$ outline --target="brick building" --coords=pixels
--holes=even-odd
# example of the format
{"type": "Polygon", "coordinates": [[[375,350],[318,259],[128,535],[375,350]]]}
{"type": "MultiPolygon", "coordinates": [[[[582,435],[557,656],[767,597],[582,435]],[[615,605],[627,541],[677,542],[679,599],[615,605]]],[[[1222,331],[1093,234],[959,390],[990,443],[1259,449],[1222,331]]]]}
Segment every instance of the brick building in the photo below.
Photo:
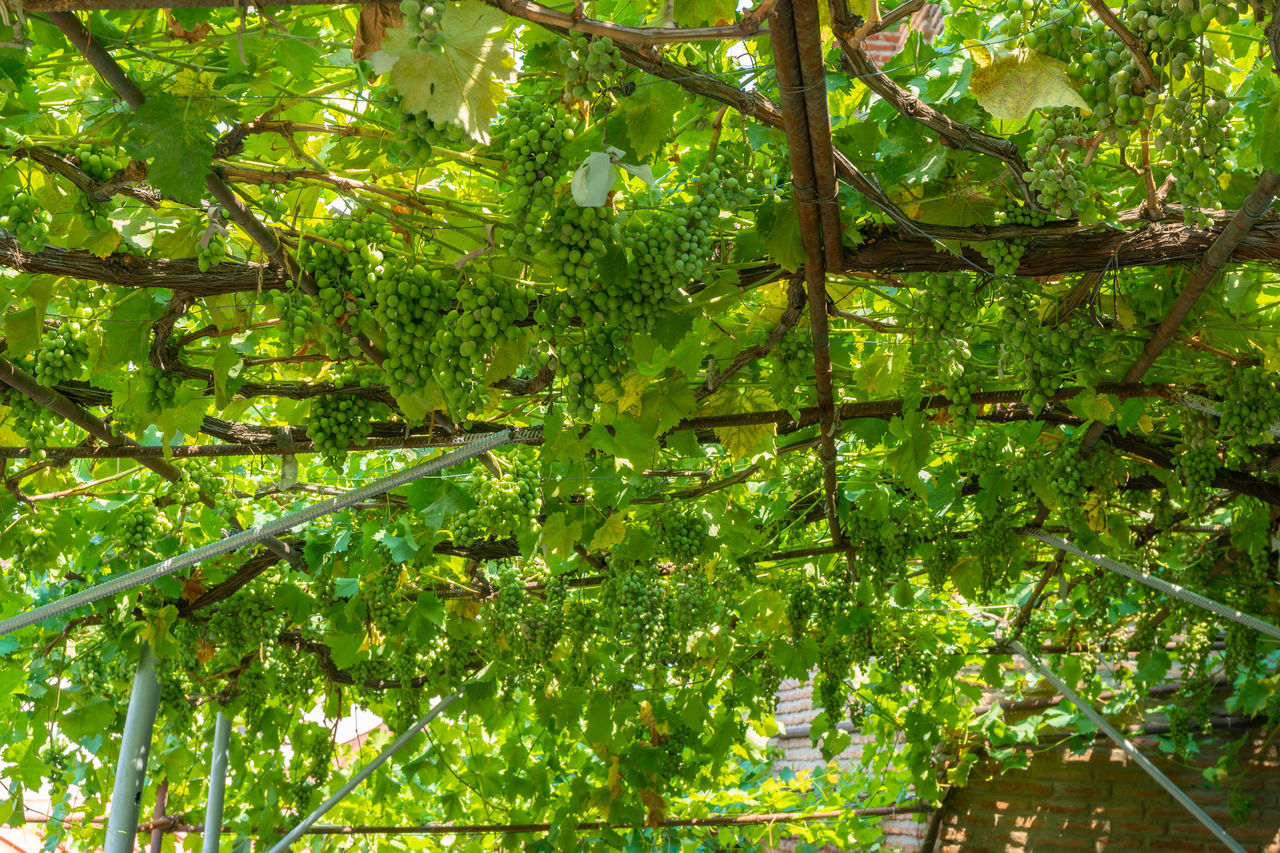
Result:
{"type": "MultiPolygon", "coordinates": [[[[884,819],[880,824],[888,849],[940,853],[1053,853],[1071,851],[1221,851],[1222,845],[1128,756],[1103,737],[1086,748],[1049,744],[1022,747],[1029,760],[1026,769],[1000,772],[994,761],[980,762],[971,772],[967,786],[950,791],[940,813],[884,819]]],[[[1255,721],[1219,717],[1216,733],[1192,761],[1172,760],[1160,752],[1157,737],[1133,736],[1132,742],[1247,850],[1280,853],[1280,739],[1255,721]],[[1228,745],[1247,733],[1250,739],[1240,751],[1232,778],[1226,785],[1210,785],[1203,770],[1214,766],[1228,745]],[[1239,822],[1232,816],[1232,803],[1248,797],[1247,817],[1239,822]]],[[[812,706],[811,685],[790,680],[780,688],[777,718],[785,730],[772,743],[782,751],[774,766],[798,772],[824,767],[820,752],[810,744],[809,724],[817,712],[812,706]]],[[[844,767],[856,762],[869,738],[852,731],[852,744],[836,760],[844,767]]],[[[789,853],[795,846],[783,843],[778,849],[789,853]]]]}

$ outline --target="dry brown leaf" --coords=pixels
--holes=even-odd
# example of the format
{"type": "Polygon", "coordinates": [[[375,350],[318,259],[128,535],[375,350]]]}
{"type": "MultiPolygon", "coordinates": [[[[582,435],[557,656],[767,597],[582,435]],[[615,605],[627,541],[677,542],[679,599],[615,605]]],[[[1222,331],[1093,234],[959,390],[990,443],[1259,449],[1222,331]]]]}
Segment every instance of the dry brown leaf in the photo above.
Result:
{"type": "Polygon", "coordinates": [[[171,37],[182,40],[190,44],[196,43],[203,40],[211,30],[211,26],[207,23],[198,24],[194,29],[187,30],[171,13],[167,12],[168,29],[171,37]]]}
{"type": "Polygon", "coordinates": [[[372,53],[380,49],[384,35],[387,29],[400,26],[403,20],[403,14],[397,4],[380,2],[365,5],[361,11],[352,44],[352,57],[356,60],[368,58],[372,53]]]}
{"type": "Polygon", "coordinates": [[[184,582],[181,592],[181,598],[186,602],[191,603],[197,600],[206,590],[206,586],[201,572],[197,571],[184,582]]]}
{"type": "Polygon", "coordinates": [[[664,799],[654,790],[646,787],[639,792],[641,800],[648,810],[645,822],[647,826],[657,826],[667,819],[667,806],[664,799]]]}
{"type": "Polygon", "coordinates": [[[217,649],[213,644],[205,640],[201,640],[197,645],[196,652],[196,657],[201,664],[206,663],[216,655],[217,649]]]}

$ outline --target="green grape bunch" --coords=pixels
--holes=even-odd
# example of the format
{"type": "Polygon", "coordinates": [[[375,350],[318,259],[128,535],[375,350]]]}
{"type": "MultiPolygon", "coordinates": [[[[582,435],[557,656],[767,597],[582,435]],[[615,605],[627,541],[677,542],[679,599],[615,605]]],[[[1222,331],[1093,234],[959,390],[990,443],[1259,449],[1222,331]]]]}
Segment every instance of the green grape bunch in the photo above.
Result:
{"type": "Polygon", "coordinates": [[[80,337],[81,329],[79,322],[65,322],[45,331],[35,358],[34,377],[43,386],[52,387],[64,382],[78,378],[84,371],[89,354],[87,343],[80,337]]]}
{"type": "Polygon", "coordinates": [[[565,81],[566,98],[587,101],[611,78],[625,70],[627,66],[617,46],[607,37],[593,38],[579,34],[559,42],[559,53],[565,81]]]}
{"type": "Polygon", "coordinates": [[[82,170],[97,182],[104,182],[111,178],[127,166],[129,161],[101,147],[90,145],[79,145],[74,150],[74,156],[82,170]]]}
{"type": "Polygon", "coordinates": [[[228,247],[226,237],[219,233],[212,233],[201,247],[197,256],[197,267],[202,272],[208,272],[212,267],[216,266],[224,260],[228,253],[228,247]]]}
{"type": "Polygon", "coordinates": [[[331,394],[315,398],[311,403],[307,425],[308,436],[329,464],[336,469],[343,468],[349,446],[364,444],[372,432],[373,403],[365,398],[348,394],[331,394]]]}
{"type": "Polygon", "coordinates": [[[1042,117],[1035,146],[1025,155],[1029,170],[1022,175],[1035,193],[1038,205],[1062,220],[1069,217],[1084,197],[1084,182],[1077,163],[1077,154],[1090,134],[1075,110],[1056,110],[1042,117]]]}
{"type": "Polygon", "coordinates": [[[0,187],[0,229],[9,233],[16,238],[22,250],[28,252],[36,252],[44,247],[48,239],[52,216],[34,195],[16,186],[0,187]]]}
{"type": "Polygon", "coordinates": [[[455,517],[451,529],[455,542],[467,543],[518,535],[533,526],[542,509],[541,480],[537,460],[516,458],[499,478],[479,477],[473,481],[473,497],[477,505],[455,517]]]}
{"type": "Polygon", "coordinates": [[[455,148],[464,144],[468,138],[464,129],[453,122],[434,122],[425,111],[414,113],[404,113],[398,125],[396,138],[398,145],[399,160],[406,165],[428,166],[433,162],[438,148],[455,148]]]}
{"type": "Polygon", "coordinates": [[[517,235],[516,246],[527,245],[540,235],[538,217],[553,207],[556,189],[562,182],[568,171],[563,162],[563,150],[575,137],[580,124],[536,97],[509,98],[494,137],[506,166],[506,175],[514,189],[504,200],[504,207],[515,216],[520,230],[517,235]]]}
{"type": "Polygon", "coordinates": [[[52,412],[20,392],[10,390],[5,397],[5,401],[9,408],[7,419],[14,430],[24,441],[33,454],[38,456],[45,448],[54,432],[56,423],[52,412]]]}
{"type": "Polygon", "coordinates": [[[441,29],[445,8],[444,3],[418,0],[401,0],[400,10],[403,15],[403,24],[409,36],[408,42],[410,46],[423,53],[442,53],[445,46],[445,36],[441,29]]]}
{"type": "Polygon", "coordinates": [[[671,502],[664,502],[654,515],[654,528],[660,543],[660,552],[680,565],[694,564],[703,553],[708,539],[708,525],[706,520],[695,506],[689,506],[671,502]]]}
{"type": "Polygon", "coordinates": [[[147,551],[162,530],[162,519],[158,509],[152,501],[144,500],[133,504],[127,509],[121,521],[117,542],[117,552],[122,553],[133,554],[147,551]]]}
{"type": "Polygon", "coordinates": [[[160,413],[174,406],[183,381],[181,376],[173,372],[148,364],[143,366],[138,372],[138,382],[144,397],[146,411],[154,413],[160,413]]]}

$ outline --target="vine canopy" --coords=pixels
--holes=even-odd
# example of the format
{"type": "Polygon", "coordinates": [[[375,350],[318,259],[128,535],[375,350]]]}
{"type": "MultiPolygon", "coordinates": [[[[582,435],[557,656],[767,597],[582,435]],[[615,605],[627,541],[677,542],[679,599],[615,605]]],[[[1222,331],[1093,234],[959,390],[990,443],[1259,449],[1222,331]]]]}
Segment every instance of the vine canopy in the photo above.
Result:
{"type": "MultiPolygon", "coordinates": [[[[464,696],[330,817],[357,824],[546,825],[498,837],[529,849],[754,849],[780,831],[763,822],[697,824],[700,818],[795,812],[838,816],[785,824],[805,842],[866,848],[885,806],[928,808],[966,780],[979,755],[1012,769],[1041,734],[1089,725],[1069,705],[1017,716],[997,702],[1043,691],[1039,674],[1010,655],[1015,640],[1107,713],[1168,722],[1167,751],[1192,756],[1216,709],[1280,722],[1280,657],[1271,638],[1077,556],[1101,554],[1274,625],[1277,618],[1280,222],[1267,211],[1280,183],[1280,91],[1270,5],[1174,0],[1009,0],[937,7],[940,32],[912,31],[882,66],[867,49],[934,7],[792,0],[542,4],[528,0],[222,6],[203,0],[158,10],[146,0],[29,0],[7,8],[0,52],[0,475],[0,616],[8,617],[380,478],[475,437],[519,429],[520,441],[232,554],[0,638],[1,816],[22,823],[39,791],[50,798],[49,843],[97,848],[134,667],[144,644],[156,653],[162,695],[148,776],[168,779],[167,814],[198,822],[215,715],[236,720],[226,821],[240,850],[292,824],[336,789],[335,721],[374,714],[397,733],[466,682],[464,696]],[[811,679],[819,713],[809,732],[828,758],[846,749],[853,729],[875,736],[856,763],[793,776],[770,772],[776,696],[783,679],[811,679]]],[[[359,845],[492,849],[485,834],[353,841],[359,845]]],[[[1226,758],[1210,780],[1231,788],[1241,771],[1226,758]]]]}

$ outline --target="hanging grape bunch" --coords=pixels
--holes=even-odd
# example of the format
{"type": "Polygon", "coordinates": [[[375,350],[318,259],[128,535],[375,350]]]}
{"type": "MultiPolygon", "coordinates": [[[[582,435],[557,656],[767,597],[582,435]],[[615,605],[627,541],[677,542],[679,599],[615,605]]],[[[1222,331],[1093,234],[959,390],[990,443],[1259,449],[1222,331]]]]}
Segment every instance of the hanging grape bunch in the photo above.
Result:
{"type": "MultiPolygon", "coordinates": [[[[1015,276],[1028,242],[1024,239],[1010,239],[1008,240],[991,240],[980,242],[979,247],[981,253],[992,269],[992,274],[998,276],[1015,276]]],[[[1022,207],[1017,207],[1003,212],[997,224],[1015,226],[1038,227],[1044,224],[1046,218],[1043,213],[1035,212],[1022,207]]]]}
{"type": "Polygon", "coordinates": [[[488,538],[496,539],[519,534],[529,528],[540,513],[542,505],[540,476],[536,460],[516,458],[499,478],[480,477],[474,482],[473,495],[477,505],[456,517],[452,525],[453,540],[458,543],[472,543],[488,538]]]}
{"type": "Polygon", "coordinates": [[[1183,423],[1177,455],[1174,460],[1174,472],[1181,487],[1183,505],[1192,515],[1200,515],[1206,510],[1213,483],[1220,465],[1219,446],[1209,416],[1189,410],[1183,413],[1183,423]]]}
{"type": "Polygon", "coordinates": [[[1083,181],[1077,177],[1077,154],[1088,140],[1089,132],[1074,109],[1058,109],[1042,117],[1035,145],[1025,156],[1029,170],[1022,175],[1036,194],[1036,202],[1059,218],[1069,218],[1084,195],[1083,181]]]}
{"type": "Polygon", "coordinates": [[[138,371],[138,380],[145,402],[145,407],[148,412],[159,413],[173,407],[183,380],[178,374],[147,364],[138,371]]]}
{"type": "Polygon", "coordinates": [[[1193,84],[1185,87],[1163,103],[1163,114],[1166,121],[1156,134],[1155,143],[1164,159],[1170,162],[1170,174],[1174,178],[1173,193],[1184,206],[1184,218],[1187,223],[1205,227],[1209,224],[1209,217],[1198,208],[1215,208],[1223,157],[1232,147],[1231,128],[1225,120],[1231,104],[1224,92],[1193,84]]]}
{"type": "Polygon", "coordinates": [[[333,468],[341,470],[345,463],[348,447],[353,444],[364,444],[372,432],[373,404],[365,398],[347,394],[330,394],[314,398],[311,403],[307,427],[308,436],[326,460],[333,468]]]}
{"type": "Polygon", "coordinates": [[[669,501],[661,505],[654,515],[654,529],[660,541],[660,553],[674,561],[678,565],[696,564],[706,545],[708,536],[708,523],[696,507],[669,501]]]}
{"type": "Polygon", "coordinates": [[[18,391],[9,391],[4,399],[9,408],[7,419],[13,429],[23,440],[34,456],[42,453],[53,433],[55,426],[54,415],[43,406],[18,391]]]}
{"type": "Polygon", "coordinates": [[[202,272],[207,272],[213,267],[219,264],[226,258],[228,250],[226,238],[223,234],[215,232],[208,235],[207,239],[203,241],[197,256],[197,267],[202,272]]]}
{"type": "Polygon", "coordinates": [[[397,603],[397,593],[400,580],[401,570],[398,564],[393,563],[361,579],[360,594],[365,604],[368,620],[385,638],[398,612],[397,603]]]}
{"type": "Polygon", "coordinates": [[[584,35],[575,35],[570,38],[561,40],[559,44],[560,61],[564,70],[566,98],[587,101],[602,88],[601,84],[624,71],[627,67],[617,46],[608,38],[590,38],[584,35]]]}
{"type": "Polygon", "coordinates": [[[14,236],[18,241],[20,248],[27,252],[35,252],[43,248],[47,241],[52,217],[35,196],[16,186],[7,186],[0,189],[0,228],[14,236]]]}
{"type": "Polygon", "coordinates": [[[403,164],[425,166],[430,165],[433,161],[436,148],[452,149],[463,145],[469,140],[463,127],[451,122],[436,122],[430,119],[426,111],[414,113],[403,113],[397,129],[397,137],[399,158],[403,164]]]}
{"type": "Polygon", "coordinates": [[[325,223],[311,232],[316,239],[302,241],[298,253],[299,265],[313,277],[318,293],[317,300],[299,299],[305,309],[296,319],[304,320],[314,317],[317,323],[306,331],[316,336],[331,358],[361,353],[356,330],[363,314],[370,310],[379,280],[387,270],[389,256],[406,254],[408,247],[404,237],[381,218],[370,216],[361,218],[344,218],[325,223]]]}
{"type": "Polygon", "coordinates": [[[130,555],[148,550],[161,531],[161,519],[157,508],[151,500],[144,500],[129,506],[121,519],[117,542],[117,552],[130,555]]]}
{"type": "Polygon", "coordinates": [[[612,617],[617,638],[641,660],[647,659],[657,649],[657,642],[662,632],[665,609],[663,585],[653,566],[618,560],[611,564],[601,595],[601,613],[607,618],[612,617]]]}
{"type": "Polygon", "coordinates": [[[309,740],[306,750],[300,753],[295,752],[291,768],[294,776],[292,788],[294,802],[300,812],[306,812],[312,809],[317,792],[325,786],[330,775],[333,759],[335,746],[330,732],[326,731],[322,734],[314,736],[309,740]]]}
{"type": "Polygon", "coordinates": [[[484,383],[488,367],[487,356],[495,350],[517,340],[523,332],[519,325],[528,319],[534,296],[532,289],[521,282],[481,275],[467,279],[456,291],[457,313],[446,316],[438,328],[429,351],[436,357],[436,373],[451,413],[459,419],[484,406],[486,398],[484,383]]]}
{"type": "Polygon", "coordinates": [[[79,336],[81,330],[78,322],[63,322],[58,326],[45,331],[35,358],[34,374],[38,383],[47,387],[52,387],[66,381],[78,378],[83,371],[88,358],[88,346],[79,336]]]}
{"type": "Polygon", "coordinates": [[[213,642],[230,650],[233,656],[258,649],[265,640],[275,633],[281,620],[272,607],[268,596],[259,590],[242,590],[218,608],[209,620],[209,635],[213,642]]]}
{"type": "Polygon", "coordinates": [[[445,45],[445,38],[441,28],[445,7],[443,2],[422,2],[422,0],[402,0],[399,7],[403,15],[403,25],[409,37],[408,42],[409,46],[423,53],[436,53],[443,52],[445,45]]]}
{"type": "Polygon", "coordinates": [[[104,182],[111,178],[128,165],[128,160],[97,146],[89,145],[79,145],[74,150],[74,155],[82,170],[97,182],[104,182]]]}
{"type": "Polygon", "coordinates": [[[507,176],[515,189],[505,198],[505,208],[514,213],[521,228],[515,240],[518,248],[536,240],[540,232],[536,218],[553,207],[556,188],[567,172],[562,159],[563,148],[575,137],[578,123],[536,97],[509,98],[505,106],[505,111],[495,133],[506,168],[507,176]]]}
{"type": "Polygon", "coordinates": [[[381,366],[390,392],[397,396],[418,390],[430,379],[432,359],[430,349],[445,314],[453,305],[453,288],[446,284],[434,269],[429,270],[422,264],[408,265],[399,259],[395,259],[386,265],[385,273],[374,284],[375,300],[373,315],[385,337],[387,357],[381,366]]]}
{"type": "Polygon", "coordinates": [[[882,588],[903,576],[911,550],[911,544],[904,526],[892,517],[874,518],[870,512],[859,510],[851,513],[847,523],[849,540],[855,550],[858,563],[862,568],[858,577],[870,581],[873,587],[882,588]]]}
{"type": "Polygon", "coordinates": [[[1271,429],[1280,429],[1280,390],[1277,386],[1280,375],[1260,367],[1237,367],[1213,384],[1219,401],[1219,429],[1229,451],[1245,458],[1250,458],[1250,446],[1254,444],[1273,443],[1276,439],[1271,429]]]}

